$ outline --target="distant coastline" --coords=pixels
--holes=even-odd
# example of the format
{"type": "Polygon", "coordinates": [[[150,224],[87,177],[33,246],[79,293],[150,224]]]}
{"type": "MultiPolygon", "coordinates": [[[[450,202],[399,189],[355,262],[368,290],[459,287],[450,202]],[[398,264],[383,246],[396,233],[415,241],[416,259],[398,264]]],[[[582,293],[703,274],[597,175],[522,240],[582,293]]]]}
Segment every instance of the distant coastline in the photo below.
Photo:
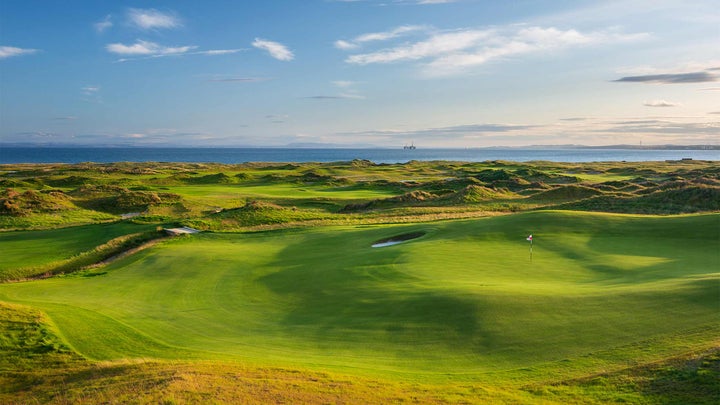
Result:
{"type": "Polygon", "coordinates": [[[209,148],[187,147],[183,148],[101,147],[39,147],[4,147],[0,148],[0,164],[37,163],[73,163],[90,162],[101,163],[124,162],[184,162],[236,164],[250,162],[324,162],[366,160],[376,163],[403,163],[411,161],[461,161],[472,162],[501,160],[521,162],[538,161],[572,162],[627,161],[658,161],[691,159],[697,160],[720,161],[720,148],[706,149],[657,149],[641,148],[613,149],[609,147],[554,147],[445,149],[419,148],[411,150],[400,148],[209,148]]]}
{"type": "MultiPolygon", "coordinates": [[[[103,148],[163,149],[183,149],[187,148],[202,149],[347,149],[351,150],[364,149],[408,149],[413,150],[418,149],[417,145],[391,147],[385,146],[363,145],[315,144],[293,144],[277,146],[236,146],[226,145],[207,147],[209,146],[195,146],[191,145],[179,146],[132,145],[114,144],[84,145],[60,144],[4,143],[0,143],[0,149],[5,148],[88,148],[92,149],[103,148]]],[[[672,144],[656,145],[631,145],[627,144],[607,145],[586,145],[562,144],[560,145],[538,145],[516,146],[497,146],[456,148],[430,147],[426,149],[435,150],[455,150],[464,149],[477,150],[514,149],[518,150],[539,149],[553,150],[564,149],[595,149],[618,150],[720,150],[720,145],[676,145],[672,144]]]]}

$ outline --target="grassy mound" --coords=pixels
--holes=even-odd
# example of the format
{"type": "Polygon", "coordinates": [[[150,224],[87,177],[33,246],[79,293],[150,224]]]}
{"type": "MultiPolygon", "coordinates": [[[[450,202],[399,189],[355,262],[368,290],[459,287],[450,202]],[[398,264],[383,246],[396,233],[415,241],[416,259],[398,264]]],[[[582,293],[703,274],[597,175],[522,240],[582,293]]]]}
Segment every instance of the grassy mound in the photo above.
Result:
{"type": "Polygon", "coordinates": [[[508,198],[513,194],[506,192],[496,190],[482,186],[470,185],[449,197],[452,201],[463,203],[474,203],[488,201],[500,198],[508,198]]]}
{"type": "Polygon", "coordinates": [[[544,201],[558,201],[579,200],[603,194],[603,192],[595,188],[579,185],[564,185],[534,194],[533,199],[544,201]]]}
{"type": "Polygon", "coordinates": [[[416,205],[436,199],[438,196],[435,194],[420,190],[409,192],[399,196],[381,199],[376,199],[365,203],[349,204],[342,208],[340,212],[358,212],[371,210],[384,209],[416,205]]]}
{"type": "Polygon", "coordinates": [[[40,192],[29,190],[22,192],[15,191],[14,189],[6,189],[0,192],[0,215],[21,216],[26,216],[33,213],[54,212],[76,208],[65,194],[61,191],[53,190],[55,191],[40,192]]]}
{"type": "Polygon", "coordinates": [[[198,226],[204,229],[211,229],[215,230],[230,229],[263,225],[280,224],[291,222],[309,220],[321,218],[324,216],[316,212],[300,211],[295,208],[288,208],[266,201],[253,200],[248,202],[243,206],[238,208],[226,209],[216,214],[212,215],[201,222],[188,221],[189,225],[198,226]]]}
{"type": "Polygon", "coordinates": [[[561,208],[611,212],[635,213],[644,214],[671,214],[720,211],[720,187],[688,185],[684,183],[678,187],[666,188],[646,194],[634,196],[616,196],[601,195],[582,201],[569,203],[561,206],[561,208]]]}

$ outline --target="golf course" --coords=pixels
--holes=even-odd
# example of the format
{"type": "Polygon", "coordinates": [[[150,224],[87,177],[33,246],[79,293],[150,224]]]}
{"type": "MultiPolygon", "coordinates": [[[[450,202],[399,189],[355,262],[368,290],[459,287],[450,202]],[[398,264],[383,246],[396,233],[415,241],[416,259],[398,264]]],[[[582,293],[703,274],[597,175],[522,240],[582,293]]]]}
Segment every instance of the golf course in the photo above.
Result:
{"type": "Polygon", "coordinates": [[[633,403],[716,403],[720,396],[720,169],[715,161],[618,163],[413,162],[392,165],[355,162],[222,165],[154,163],[0,165],[0,228],[0,403],[633,403]],[[164,230],[182,225],[202,232],[169,237],[164,230]]]}

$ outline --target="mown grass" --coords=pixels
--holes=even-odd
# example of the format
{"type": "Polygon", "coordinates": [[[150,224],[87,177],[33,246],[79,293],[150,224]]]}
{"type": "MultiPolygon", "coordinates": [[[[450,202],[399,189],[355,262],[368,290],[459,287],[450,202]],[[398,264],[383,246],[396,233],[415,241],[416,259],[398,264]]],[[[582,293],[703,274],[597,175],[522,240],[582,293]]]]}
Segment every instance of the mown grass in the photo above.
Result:
{"type": "MultiPolygon", "coordinates": [[[[247,234],[205,235],[172,241],[105,267],[101,276],[56,279],[0,286],[0,298],[29,304],[46,311],[73,348],[95,360],[144,357],[177,359],[220,358],[385,375],[412,375],[426,380],[438,372],[477,377],[546,364],[615,350],[635,342],[654,341],[647,354],[641,346],[614,360],[608,355],[602,367],[619,368],[630,358],[660,356],[686,332],[701,330],[696,344],[706,344],[717,330],[717,244],[718,215],[663,218],[551,212],[508,216],[478,220],[388,227],[319,229],[247,234]],[[380,239],[415,231],[427,232],[421,239],[377,250],[369,246],[380,239]],[[532,263],[524,237],[531,232],[536,238],[532,263]]],[[[578,362],[580,375],[595,366],[578,362]]]]}
{"type": "Polygon", "coordinates": [[[21,278],[41,274],[62,267],[83,266],[91,264],[103,259],[98,257],[121,250],[124,246],[123,241],[119,240],[111,246],[101,247],[113,240],[128,235],[147,232],[155,229],[155,225],[141,225],[125,222],[107,223],[38,231],[17,231],[0,233],[0,244],[2,248],[2,261],[0,261],[0,281],[21,278]]]}

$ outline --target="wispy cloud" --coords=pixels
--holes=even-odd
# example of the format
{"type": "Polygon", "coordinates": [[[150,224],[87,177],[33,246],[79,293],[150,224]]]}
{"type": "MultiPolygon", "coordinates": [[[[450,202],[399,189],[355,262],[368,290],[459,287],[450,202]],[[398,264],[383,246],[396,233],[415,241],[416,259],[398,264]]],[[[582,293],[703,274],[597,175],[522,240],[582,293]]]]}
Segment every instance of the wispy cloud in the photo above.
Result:
{"type": "Polygon", "coordinates": [[[648,38],[649,34],[643,33],[627,34],[611,30],[588,32],[581,32],[573,29],[563,30],[553,27],[537,27],[510,26],[502,28],[480,29],[465,29],[433,33],[426,39],[412,43],[407,43],[373,52],[352,55],[345,59],[347,63],[361,65],[425,60],[424,71],[428,76],[440,76],[465,72],[469,69],[504,57],[559,50],[579,46],[636,41],[648,38]]]}
{"type": "Polygon", "coordinates": [[[646,83],[657,84],[673,84],[694,83],[713,82],[718,80],[719,76],[708,71],[697,71],[699,72],[676,73],[628,76],[613,81],[615,82],[646,83]]]}
{"type": "Polygon", "coordinates": [[[328,1],[340,3],[373,3],[382,6],[395,5],[399,6],[406,5],[427,5],[440,4],[457,3],[463,0],[390,0],[389,2],[386,0],[326,0],[328,1]]]}
{"type": "Polygon", "coordinates": [[[304,99],[325,100],[336,100],[353,99],[358,100],[365,99],[365,97],[357,94],[347,93],[344,93],[336,95],[318,95],[303,97],[304,99]]]}
{"type": "Polygon", "coordinates": [[[502,124],[486,123],[484,124],[474,124],[432,128],[424,128],[407,130],[391,129],[374,130],[337,134],[348,136],[363,136],[374,137],[378,139],[419,139],[439,141],[446,141],[477,138],[495,134],[502,134],[506,135],[514,133],[519,134],[526,134],[528,129],[537,128],[533,125],[502,124]]]}
{"type": "Polygon", "coordinates": [[[265,116],[265,117],[270,123],[275,124],[280,124],[284,123],[289,119],[289,115],[285,114],[270,114],[265,116]]]}
{"type": "Polygon", "coordinates": [[[155,9],[142,9],[130,8],[127,13],[128,20],[131,25],[143,30],[168,29],[177,28],[182,26],[182,22],[174,13],[166,12],[162,12],[155,9]]]}
{"type": "Polygon", "coordinates": [[[357,83],[353,81],[341,80],[336,80],[338,81],[333,81],[332,84],[340,88],[349,88],[355,85],[357,83]]]}
{"type": "Polygon", "coordinates": [[[681,105],[678,103],[668,101],[660,99],[655,99],[657,100],[649,100],[644,102],[643,105],[649,107],[676,107],[681,105]]]}
{"type": "Polygon", "coordinates": [[[717,136],[720,130],[720,122],[684,122],[672,120],[639,120],[633,121],[620,122],[606,127],[601,127],[594,130],[596,132],[613,133],[626,134],[639,133],[659,135],[685,135],[690,136],[710,135],[717,136]]]}
{"type": "Polygon", "coordinates": [[[222,55],[231,54],[247,50],[245,49],[218,49],[214,50],[210,50],[194,52],[191,54],[198,54],[211,56],[218,55],[222,55]]]}
{"type": "Polygon", "coordinates": [[[343,40],[339,40],[334,43],[336,48],[344,50],[350,50],[358,48],[364,43],[379,41],[385,41],[405,35],[412,32],[427,30],[428,26],[412,25],[404,25],[388,31],[362,34],[349,41],[343,40]]]}
{"type": "Polygon", "coordinates": [[[127,45],[120,43],[108,44],[105,49],[109,52],[124,56],[133,56],[136,58],[127,58],[119,59],[118,62],[124,62],[132,60],[155,58],[171,56],[199,55],[214,56],[231,54],[247,50],[245,49],[225,49],[199,50],[195,51],[198,47],[193,45],[174,47],[164,46],[153,42],[141,40],[137,40],[136,43],[127,45]]]}
{"type": "Polygon", "coordinates": [[[91,95],[95,95],[100,91],[100,87],[98,86],[86,86],[81,89],[81,90],[83,94],[89,96],[91,95]]]}
{"type": "Polygon", "coordinates": [[[107,15],[104,19],[100,21],[93,24],[93,26],[96,31],[96,32],[101,33],[105,31],[113,26],[112,18],[111,15],[107,15]]]}
{"type": "Polygon", "coordinates": [[[422,5],[443,4],[454,3],[460,1],[458,0],[414,0],[413,3],[415,4],[422,5]]]}
{"type": "Polygon", "coordinates": [[[284,45],[280,43],[259,38],[256,38],[252,45],[256,48],[266,51],[270,54],[270,56],[278,60],[285,61],[290,61],[294,59],[294,54],[284,45]]]}
{"type": "Polygon", "coordinates": [[[265,81],[269,80],[268,78],[256,77],[217,77],[206,80],[212,82],[237,82],[248,83],[265,81]]]}
{"type": "Polygon", "coordinates": [[[0,59],[3,59],[18,56],[37,53],[39,51],[36,49],[20,48],[16,47],[6,46],[0,46],[0,59]]]}
{"type": "Polygon", "coordinates": [[[73,121],[79,119],[75,116],[63,116],[61,117],[53,117],[52,120],[57,121],[73,121]]]}
{"type": "Polygon", "coordinates": [[[96,85],[87,85],[80,89],[82,95],[82,100],[86,102],[93,103],[97,103],[102,104],[103,102],[101,95],[101,87],[96,85]]]}
{"type": "Polygon", "coordinates": [[[121,55],[159,55],[180,54],[185,53],[198,47],[194,46],[166,47],[150,41],[138,40],[135,44],[127,45],[120,43],[107,44],[106,48],[109,52],[121,55]]]}

